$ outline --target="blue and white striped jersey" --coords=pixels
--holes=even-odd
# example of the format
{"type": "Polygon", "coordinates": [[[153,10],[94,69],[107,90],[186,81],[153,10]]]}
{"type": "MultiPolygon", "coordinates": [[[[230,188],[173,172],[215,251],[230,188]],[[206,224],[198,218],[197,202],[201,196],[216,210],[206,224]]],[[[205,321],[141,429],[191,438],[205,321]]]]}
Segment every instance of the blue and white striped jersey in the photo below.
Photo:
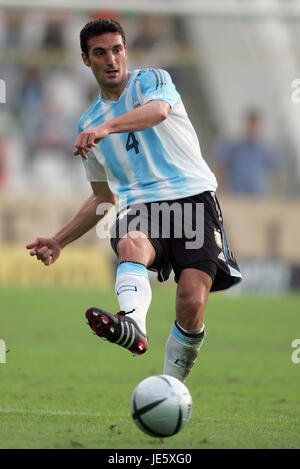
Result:
{"type": "Polygon", "coordinates": [[[83,160],[89,181],[107,181],[111,190],[120,200],[120,206],[138,203],[178,199],[206,191],[216,191],[217,183],[215,177],[202,157],[197,135],[188,117],[180,96],[167,72],[159,69],[132,70],[125,89],[117,102],[102,100],[101,93],[93,103],[82,115],[79,122],[79,133],[85,130],[93,128],[127,112],[152,100],[164,100],[171,106],[167,119],[155,126],[146,130],[127,133],[119,133],[111,134],[100,142],[93,150],[88,153],[88,160],[83,160]]]}

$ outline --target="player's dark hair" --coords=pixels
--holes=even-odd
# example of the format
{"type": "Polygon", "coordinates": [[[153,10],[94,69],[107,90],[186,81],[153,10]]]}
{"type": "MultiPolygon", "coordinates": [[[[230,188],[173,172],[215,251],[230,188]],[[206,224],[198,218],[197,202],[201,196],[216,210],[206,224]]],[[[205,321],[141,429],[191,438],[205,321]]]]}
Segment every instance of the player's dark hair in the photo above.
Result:
{"type": "Polygon", "coordinates": [[[80,44],[82,52],[88,56],[88,40],[92,37],[97,36],[108,33],[118,33],[121,35],[124,45],[126,45],[126,39],[124,31],[122,27],[116,20],[112,19],[107,19],[99,18],[86,24],[80,33],[80,44]]]}

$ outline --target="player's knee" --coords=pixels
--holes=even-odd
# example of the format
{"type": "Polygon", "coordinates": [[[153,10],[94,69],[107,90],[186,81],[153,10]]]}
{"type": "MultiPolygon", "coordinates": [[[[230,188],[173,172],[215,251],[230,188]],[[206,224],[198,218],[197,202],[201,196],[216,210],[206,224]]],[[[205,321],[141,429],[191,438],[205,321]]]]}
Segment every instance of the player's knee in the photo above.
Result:
{"type": "Polygon", "coordinates": [[[135,240],[131,239],[133,238],[125,237],[127,238],[123,238],[118,242],[117,249],[118,253],[121,258],[134,256],[138,250],[138,246],[136,244],[135,240]]]}
{"type": "Polygon", "coordinates": [[[188,311],[192,314],[196,314],[200,311],[204,309],[206,303],[206,299],[205,295],[200,292],[192,293],[190,293],[186,292],[188,293],[183,293],[179,294],[177,298],[177,302],[178,306],[182,308],[184,310],[188,311]]]}
{"type": "Polygon", "coordinates": [[[124,261],[124,260],[143,263],[143,264],[148,265],[152,260],[153,256],[155,253],[151,245],[149,245],[149,250],[148,247],[149,241],[143,237],[134,237],[128,236],[119,240],[117,247],[117,251],[119,255],[120,261],[124,261]]]}
{"type": "Polygon", "coordinates": [[[177,318],[181,326],[188,330],[198,329],[202,325],[204,316],[204,310],[206,303],[206,299],[204,294],[199,292],[192,294],[188,294],[183,293],[177,296],[177,318]]]}

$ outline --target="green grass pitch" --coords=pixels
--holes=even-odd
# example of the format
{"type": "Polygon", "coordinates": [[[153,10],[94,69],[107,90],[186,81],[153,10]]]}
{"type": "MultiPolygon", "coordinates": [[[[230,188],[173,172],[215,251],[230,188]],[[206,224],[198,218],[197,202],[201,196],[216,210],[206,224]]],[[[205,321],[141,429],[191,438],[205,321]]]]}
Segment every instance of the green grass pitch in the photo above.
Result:
{"type": "Polygon", "coordinates": [[[298,296],[266,297],[232,297],[222,294],[210,295],[206,313],[207,336],[196,365],[186,383],[193,398],[192,416],[188,424],[179,434],[161,441],[144,434],[134,425],[129,412],[129,402],[133,389],[145,377],[162,372],[165,343],[174,319],[174,288],[154,286],[153,299],[148,315],[149,351],[142,357],[134,357],[126,350],[103,341],[93,335],[85,324],[84,311],[91,305],[117,312],[117,301],[113,292],[79,289],[47,288],[42,289],[0,288],[0,339],[5,340],[7,349],[6,363],[0,363],[0,448],[83,448],[132,449],[281,448],[300,448],[300,365],[292,362],[292,341],[300,336],[300,312],[298,296]]]}

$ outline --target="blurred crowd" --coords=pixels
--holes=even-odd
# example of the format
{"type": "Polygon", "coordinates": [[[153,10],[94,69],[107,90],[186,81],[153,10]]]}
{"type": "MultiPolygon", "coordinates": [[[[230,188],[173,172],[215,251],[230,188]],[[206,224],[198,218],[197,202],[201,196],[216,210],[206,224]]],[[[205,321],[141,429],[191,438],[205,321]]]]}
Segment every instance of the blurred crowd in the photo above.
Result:
{"type": "MultiPolygon", "coordinates": [[[[193,74],[187,65],[185,74],[180,72],[185,63],[175,65],[174,52],[176,45],[183,46],[185,39],[179,19],[166,16],[136,15],[119,16],[112,12],[96,12],[91,16],[61,12],[19,11],[9,10],[0,14],[1,73],[0,78],[6,82],[6,104],[0,104],[0,190],[16,194],[29,193],[67,194],[78,193],[88,190],[81,163],[78,158],[71,156],[77,133],[77,122],[82,112],[98,94],[98,89],[90,71],[82,65],[79,42],[79,32],[86,22],[100,16],[113,17],[122,23],[126,31],[129,50],[129,68],[158,67],[169,70],[179,90],[185,89],[184,101],[188,108],[197,97],[191,88],[189,97],[189,80],[193,74]]],[[[224,139],[212,147],[208,163],[216,173],[223,190],[236,194],[261,195],[282,189],[281,174],[282,161],[281,156],[264,141],[263,130],[263,119],[258,110],[251,110],[241,121],[244,127],[236,140],[224,139]]]]}

